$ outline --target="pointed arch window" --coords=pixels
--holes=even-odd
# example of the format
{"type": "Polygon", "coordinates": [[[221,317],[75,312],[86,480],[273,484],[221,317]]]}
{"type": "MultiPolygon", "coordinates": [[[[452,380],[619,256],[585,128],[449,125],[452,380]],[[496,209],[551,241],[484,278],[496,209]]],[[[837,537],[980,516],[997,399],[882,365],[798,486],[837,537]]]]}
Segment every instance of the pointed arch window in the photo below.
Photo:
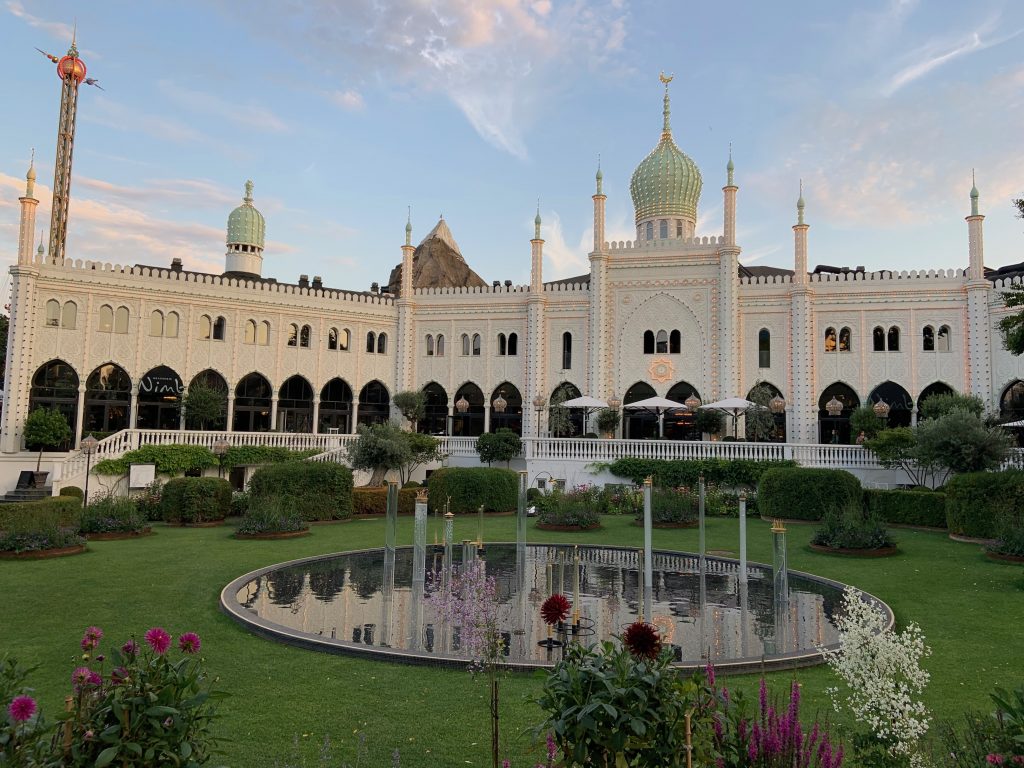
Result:
{"type": "Polygon", "coordinates": [[[52,299],[46,302],[46,318],[45,325],[49,327],[60,327],[60,316],[61,310],[60,303],[56,300],[52,299]]]}
{"type": "Polygon", "coordinates": [[[207,315],[201,315],[199,321],[199,328],[198,337],[202,340],[209,340],[212,336],[212,323],[211,318],[207,315]]]}
{"type": "Polygon", "coordinates": [[[257,343],[265,346],[270,344],[270,325],[269,321],[262,321],[257,330],[257,343]]]}
{"type": "Polygon", "coordinates": [[[659,235],[660,239],[667,239],[669,235],[668,234],[668,220],[659,220],[659,235]]]}
{"type": "Polygon", "coordinates": [[[377,354],[385,354],[387,350],[387,334],[382,332],[378,335],[377,342],[377,354]]]}
{"type": "Polygon", "coordinates": [[[368,331],[366,338],[366,352],[371,354],[375,352],[376,346],[376,335],[373,331],[368,331]]]}
{"type": "Polygon", "coordinates": [[[838,349],[839,352],[850,352],[852,347],[852,330],[848,327],[843,327],[840,331],[838,349]]]}
{"type": "Polygon", "coordinates": [[[61,327],[67,329],[76,329],[77,311],[77,306],[72,300],[64,303],[61,314],[61,327]]]}
{"type": "Polygon", "coordinates": [[[922,331],[922,351],[935,351],[935,335],[933,326],[929,325],[925,325],[922,331]]]}
{"type": "Polygon", "coordinates": [[[436,357],[443,357],[445,353],[445,339],[442,334],[438,334],[436,340],[436,357]]]}
{"type": "Polygon", "coordinates": [[[654,240],[654,226],[653,221],[647,221],[646,224],[646,240],[654,240]]]}
{"type": "Polygon", "coordinates": [[[643,354],[654,354],[655,348],[655,337],[653,331],[649,330],[644,332],[643,339],[643,354]]]}
{"type": "Polygon", "coordinates": [[[303,325],[300,331],[299,338],[299,345],[303,348],[309,348],[311,343],[311,327],[308,325],[303,325]]]}
{"type": "Polygon", "coordinates": [[[124,306],[119,306],[115,312],[114,317],[114,332],[120,334],[128,334],[129,318],[129,312],[128,308],[124,306]]]}
{"type": "Polygon", "coordinates": [[[664,354],[668,353],[668,333],[664,330],[658,330],[656,337],[656,354],[664,354]]]}
{"type": "Polygon", "coordinates": [[[510,356],[517,356],[517,343],[518,339],[516,333],[510,333],[508,337],[508,341],[507,354],[510,356]]]}
{"type": "Polygon", "coordinates": [[[872,331],[873,343],[873,351],[885,351],[885,332],[880,326],[876,326],[872,331]]]}
{"type": "Polygon", "coordinates": [[[164,336],[168,338],[177,338],[178,334],[179,324],[180,319],[178,313],[171,311],[166,316],[164,326],[164,336]]]}
{"type": "Polygon", "coordinates": [[[887,348],[889,352],[899,351],[900,345],[900,330],[896,325],[889,328],[887,335],[887,348]]]}
{"type": "Polygon", "coordinates": [[[759,330],[758,339],[758,368],[771,368],[770,356],[771,358],[771,345],[770,332],[765,327],[759,330]]]}
{"type": "Polygon", "coordinates": [[[427,333],[426,338],[426,356],[435,356],[435,343],[433,335],[427,333]]]}
{"type": "Polygon", "coordinates": [[[482,349],[482,342],[480,334],[473,334],[472,339],[472,356],[480,356],[482,349]]]}
{"type": "Polygon", "coordinates": [[[339,351],[350,351],[351,333],[349,329],[342,329],[339,335],[339,351]]]}
{"type": "Polygon", "coordinates": [[[113,331],[113,308],[109,305],[103,305],[99,308],[98,321],[98,328],[99,332],[109,333],[113,331]]]}
{"type": "Polygon", "coordinates": [[[683,238],[683,221],[677,218],[676,223],[676,237],[680,239],[683,238]]]}
{"type": "Polygon", "coordinates": [[[947,325],[942,325],[939,329],[936,342],[936,350],[940,352],[949,352],[951,348],[950,338],[951,334],[950,327],[947,325]]]}
{"type": "Polygon", "coordinates": [[[218,316],[213,323],[213,340],[223,341],[225,338],[226,319],[222,316],[218,316]]]}
{"type": "Polygon", "coordinates": [[[504,333],[499,333],[497,338],[498,342],[498,356],[505,356],[507,351],[507,339],[504,333]]]}
{"type": "Polygon", "coordinates": [[[669,354],[679,354],[681,351],[681,335],[679,330],[672,330],[669,335],[669,354]]]}
{"type": "Polygon", "coordinates": [[[251,319],[246,322],[245,329],[244,343],[249,344],[256,344],[257,323],[251,319]]]}
{"type": "Polygon", "coordinates": [[[291,347],[296,347],[298,344],[298,339],[299,329],[297,324],[289,324],[289,336],[287,341],[287,345],[291,347]]]}
{"type": "Polygon", "coordinates": [[[150,335],[157,337],[163,336],[164,322],[164,317],[162,312],[158,310],[154,310],[151,314],[150,323],[150,335]]]}
{"type": "Polygon", "coordinates": [[[836,330],[832,326],[825,329],[824,342],[824,352],[835,352],[837,348],[837,341],[836,330]]]}
{"type": "Polygon", "coordinates": [[[329,329],[327,340],[327,345],[329,350],[338,350],[338,330],[333,327],[329,329]]]}
{"type": "Polygon", "coordinates": [[[572,334],[567,331],[562,334],[562,370],[570,370],[572,367],[572,334]]]}
{"type": "Polygon", "coordinates": [[[470,356],[470,339],[469,335],[464,333],[461,337],[462,355],[465,356],[470,356]]]}

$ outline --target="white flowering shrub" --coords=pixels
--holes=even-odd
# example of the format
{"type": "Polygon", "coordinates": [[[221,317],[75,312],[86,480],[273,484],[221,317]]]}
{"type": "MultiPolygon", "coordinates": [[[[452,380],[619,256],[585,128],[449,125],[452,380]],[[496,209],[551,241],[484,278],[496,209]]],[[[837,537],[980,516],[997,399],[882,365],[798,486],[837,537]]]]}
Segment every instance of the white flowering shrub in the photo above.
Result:
{"type": "Polygon", "coordinates": [[[837,712],[845,706],[857,722],[867,727],[876,746],[884,750],[889,759],[883,764],[920,766],[925,764],[918,750],[919,741],[929,728],[929,712],[920,698],[930,676],[920,665],[922,659],[931,653],[918,626],[912,623],[899,633],[885,627],[885,616],[879,608],[864,600],[858,590],[848,586],[844,593],[841,615],[835,620],[839,631],[839,649],[823,652],[828,665],[845,684],[845,691],[837,687],[828,689],[837,712]]]}

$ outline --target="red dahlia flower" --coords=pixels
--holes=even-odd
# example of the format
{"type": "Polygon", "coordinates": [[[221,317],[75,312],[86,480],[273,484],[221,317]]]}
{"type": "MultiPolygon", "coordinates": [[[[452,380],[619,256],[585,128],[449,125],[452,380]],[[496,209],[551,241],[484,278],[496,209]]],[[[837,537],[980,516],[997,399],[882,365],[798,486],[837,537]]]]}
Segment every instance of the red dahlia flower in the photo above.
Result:
{"type": "Polygon", "coordinates": [[[626,647],[635,658],[652,660],[658,657],[661,651],[662,645],[658,632],[653,625],[640,621],[636,621],[629,626],[624,633],[623,640],[626,647]]]}
{"type": "Polygon", "coordinates": [[[549,625],[554,625],[564,620],[568,617],[571,606],[569,601],[564,595],[556,593],[547,598],[542,605],[540,611],[543,620],[549,625]]]}

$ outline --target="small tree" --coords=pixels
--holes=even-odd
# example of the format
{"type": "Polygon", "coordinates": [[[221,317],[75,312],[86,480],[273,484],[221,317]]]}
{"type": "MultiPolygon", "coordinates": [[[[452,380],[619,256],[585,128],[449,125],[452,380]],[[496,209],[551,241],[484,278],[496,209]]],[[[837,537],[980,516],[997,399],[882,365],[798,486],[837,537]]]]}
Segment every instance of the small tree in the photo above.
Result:
{"type": "Polygon", "coordinates": [[[955,410],[942,417],[928,420],[918,425],[916,432],[917,446],[914,453],[918,462],[937,464],[946,470],[946,475],[993,470],[998,468],[1006,458],[1012,445],[1012,438],[1001,428],[986,425],[978,415],[962,410],[955,410]]]}
{"type": "Polygon", "coordinates": [[[522,442],[519,435],[507,428],[500,428],[496,432],[483,434],[478,437],[476,446],[481,460],[489,465],[496,461],[504,461],[508,467],[511,460],[519,455],[522,449],[522,442]]]}
{"type": "Polygon", "coordinates": [[[724,414],[720,411],[709,409],[698,409],[695,415],[695,423],[696,427],[701,433],[705,433],[711,435],[717,435],[721,434],[724,428],[724,414]]]}
{"type": "Polygon", "coordinates": [[[866,438],[870,439],[875,437],[886,428],[884,420],[876,415],[871,405],[863,405],[853,411],[850,416],[851,432],[856,438],[862,431],[866,438]]]}
{"type": "Polygon", "coordinates": [[[42,453],[48,447],[58,446],[71,438],[71,429],[64,415],[56,409],[38,408],[31,412],[26,419],[23,430],[26,447],[38,446],[39,450],[36,472],[40,472],[42,453]]]}
{"type": "Polygon", "coordinates": [[[426,413],[426,397],[423,391],[416,390],[409,390],[396,393],[392,399],[394,404],[402,414],[405,419],[410,422],[412,431],[416,431],[418,422],[424,418],[426,413]]]}
{"type": "Polygon", "coordinates": [[[372,486],[382,485],[389,471],[399,471],[412,460],[412,452],[404,431],[389,421],[367,426],[359,426],[357,440],[351,444],[348,450],[348,457],[352,468],[371,472],[371,477],[368,484],[372,486]]]}
{"type": "Polygon", "coordinates": [[[759,441],[768,440],[774,432],[775,426],[775,419],[769,407],[770,402],[774,394],[771,388],[763,383],[757,383],[749,393],[749,400],[761,408],[751,408],[745,412],[745,432],[748,440],[759,441]]]}
{"type": "Polygon", "coordinates": [[[919,421],[938,418],[946,415],[955,410],[963,410],[980,417],[984,416],[985,410],[984,402],[977,396],[952,393],[934,395],[926,398],[921,402],[919,412],[919,421]]]}
{"type": "Polygon", "coordinates": [[[549,431],[552,436],[572,436],[575,432],[575,426],[571,419],[569,409],[562,405],[569,397],[566,391],[559,389],[551,397],[549,412],[549,431]]]}
{"type": "Polygon", "coordinates": [[[605,434],[614,434],[618,429],[621,422],[621,411],[616,408],[605,408],[598,411],[596,418],[596,425],[599,431],[605,434]]]}
{"type": "Polygon", "coordinates": [[[193,382],[182,399],[182,406],[185,410],[186,424],[190,429],[222,428],[226,413],[227,393],[223,388],[210,385],[204,381],[198,380],[193,382]]]}
{"type": "Polygon", "coordinates": [[[424,464],[442,460],[445,456],[440,449],[440,443],[434,436],[413,432],[403,432],[404,438],[409,447],[409,460],[399,468],[400,481],[403,486],[410,478],[415,469],[424,464]]]}

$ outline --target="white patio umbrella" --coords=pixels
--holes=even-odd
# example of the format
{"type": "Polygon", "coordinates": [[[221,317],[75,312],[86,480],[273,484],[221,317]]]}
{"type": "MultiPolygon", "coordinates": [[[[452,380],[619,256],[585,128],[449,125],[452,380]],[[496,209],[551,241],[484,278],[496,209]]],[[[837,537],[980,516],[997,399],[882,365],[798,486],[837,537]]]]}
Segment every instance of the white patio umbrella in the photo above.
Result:
{"type": "MultiPolygon", "coordinates": [[[[1005,423],[999,426],[1005,427],[1018,428],[1024,427],[1024,420],[1019,420],[1013,422],[1005,423]]],[[[0,392],[0,399],[2,399],[2,392],[0,392]]]]}
{"type": "Polygon", "coordinates": [[[584,409],[584,432],[586,432],[589,424],[589,415],[594,411],[608,407],[608,403],[599,399],[588,396],[582,396],[565,401],[561,403],[562,407],[584,409]]]}
{"type": "Polygon", "coordinates": [[[716,410],[732,417],[734,424],[734,438],[737,437],[738,416],[750,410],[768,410],[767,407],[742,398],[733,397],[712,403],[706,404],[699,406],[700,409],[716,410]]]}
{"type": "Polygon", "coordinates": [[[656,396],[624,405],[622,408],[636,410],[647,410],[655,413],[658,419],[659,429],[659,438],[663,438],[663,416],[666,411],[673,410],[686,409],[686,405],[663,397],[656,396]]]}

